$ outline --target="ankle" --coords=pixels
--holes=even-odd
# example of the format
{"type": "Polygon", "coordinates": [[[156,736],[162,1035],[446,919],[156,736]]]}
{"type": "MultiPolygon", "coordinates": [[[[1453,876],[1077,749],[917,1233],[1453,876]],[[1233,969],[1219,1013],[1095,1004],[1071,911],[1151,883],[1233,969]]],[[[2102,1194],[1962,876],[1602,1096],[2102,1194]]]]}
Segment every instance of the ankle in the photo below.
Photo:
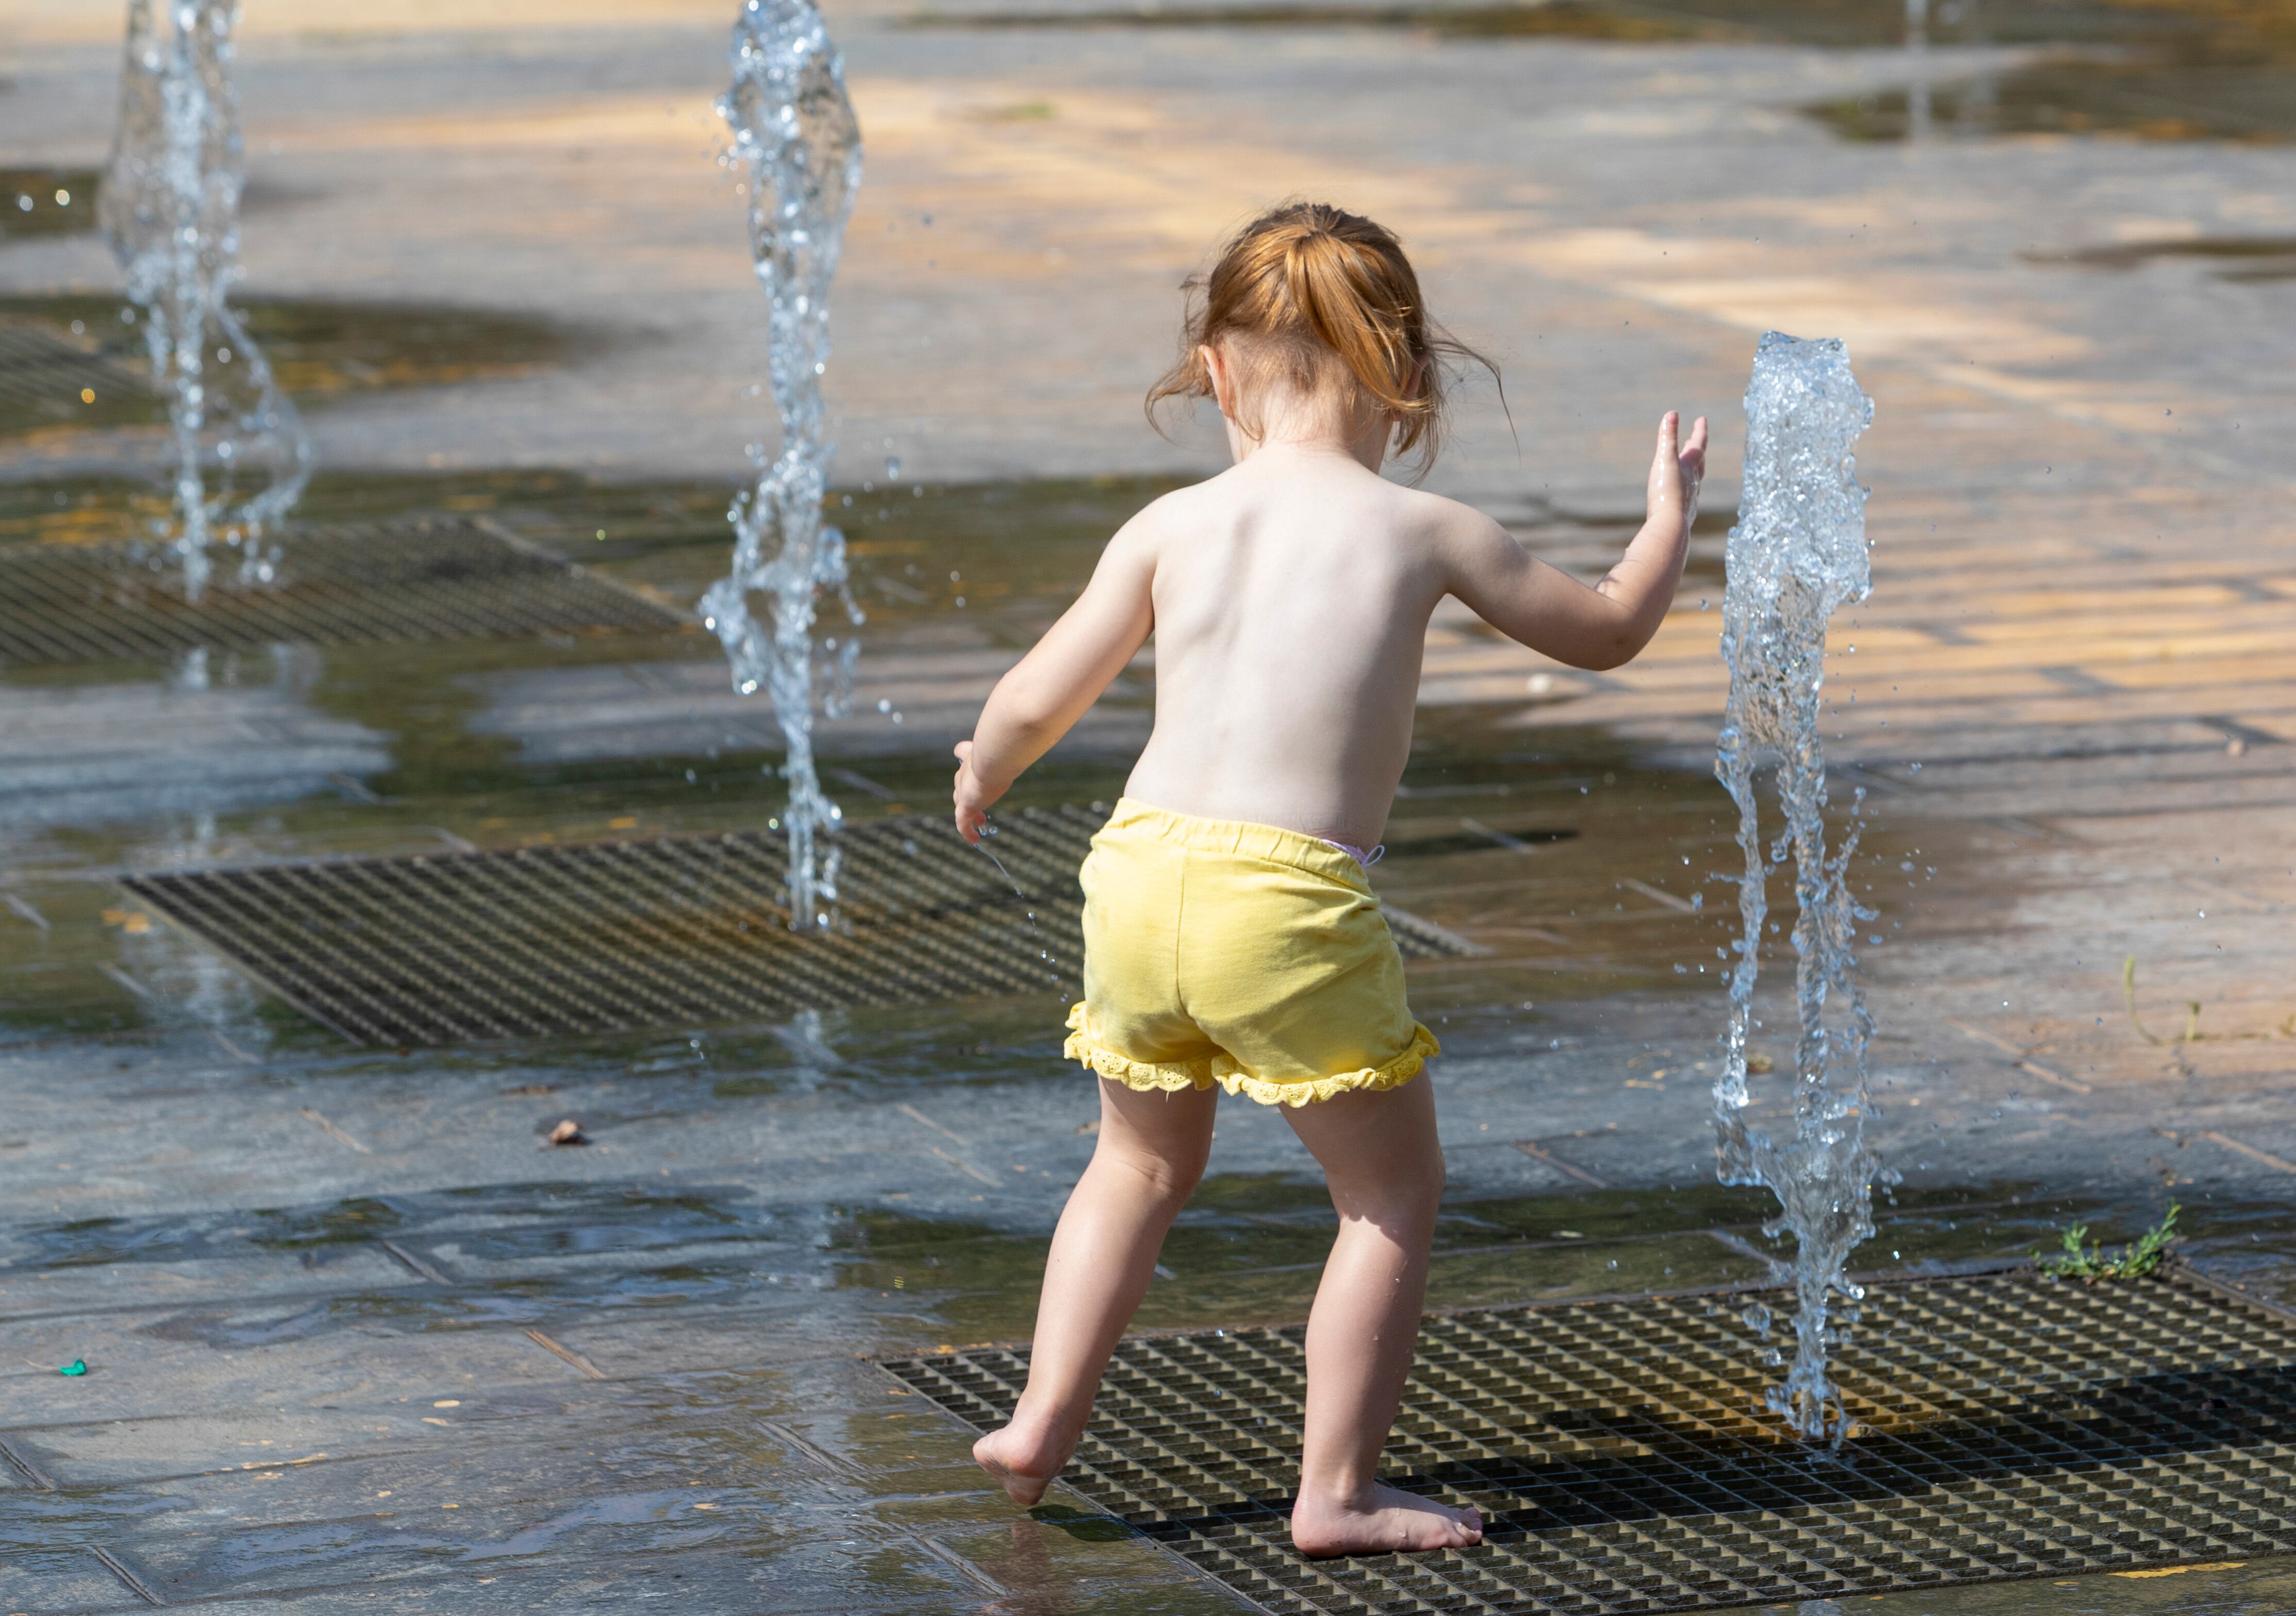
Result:
{"type": "Polygon", "coordinates": [[[1060,1411],[1041,1412],[1030,1409],[1024,1399],[1006,1425],[997,1434],[1000,1447],[1016,1465],[1033,1473],[1049,1474],[1062,1468],[1080,1440],[1082,1422],[1062,1418],[1060,1411]]]}
{"type": "Polygon", "coordinates": [[[1369,1508],[1379,1487],[1374,1477],[1367,1474],[1357,1476],[1344,1474],[1311,1476],[1303,1472],[1297,1496],[1297,1506],[1315,1511],[1352,1512],[1369,1508]]]}

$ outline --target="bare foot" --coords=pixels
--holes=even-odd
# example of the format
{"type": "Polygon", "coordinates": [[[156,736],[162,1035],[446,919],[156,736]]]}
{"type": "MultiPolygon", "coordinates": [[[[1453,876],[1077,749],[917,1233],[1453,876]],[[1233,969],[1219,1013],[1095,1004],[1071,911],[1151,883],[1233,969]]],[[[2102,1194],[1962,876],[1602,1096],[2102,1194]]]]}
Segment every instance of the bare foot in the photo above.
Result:
{"type": "Polygon", "coordinates": [[[1036,1505],[1068,1457],[1042,1443],[1031,1444],[1010,1424],[979,1439],[972,1450],[976,1462],[994,1477],[1015,1503],[1024,1507],[1036,1505]]]}
{"type": "Polygon", "coordinates": [[[1367,1495],[1351,1498],[1300,1497],[1292,1516],[1293,1546],[1308,1557],[1397,1552],[1418,1552],[1472,1546],[1482,1541],[1482,1519],[1475,1508],[1454,1509],[1386,1485],[1374,1484],[1367,1495]]]}

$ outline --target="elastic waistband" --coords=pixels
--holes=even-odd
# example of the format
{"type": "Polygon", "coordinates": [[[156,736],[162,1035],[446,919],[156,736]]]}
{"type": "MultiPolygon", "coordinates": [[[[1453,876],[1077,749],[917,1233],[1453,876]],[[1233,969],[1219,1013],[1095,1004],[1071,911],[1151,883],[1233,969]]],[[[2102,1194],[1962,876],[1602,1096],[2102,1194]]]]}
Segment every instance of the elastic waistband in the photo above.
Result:
{"type": "Polygon", "coordinates": [[[1215,820],[1164,810],[1128,798],[1119,800],[1103,830],[1140,835],[1193,850],[1243,857],[1287,865],[1332,879],[1368,894],[1370,890],[1362,867],[1353,856],[1321,838],[1282,827],[1250,822],[1215,820]]]}

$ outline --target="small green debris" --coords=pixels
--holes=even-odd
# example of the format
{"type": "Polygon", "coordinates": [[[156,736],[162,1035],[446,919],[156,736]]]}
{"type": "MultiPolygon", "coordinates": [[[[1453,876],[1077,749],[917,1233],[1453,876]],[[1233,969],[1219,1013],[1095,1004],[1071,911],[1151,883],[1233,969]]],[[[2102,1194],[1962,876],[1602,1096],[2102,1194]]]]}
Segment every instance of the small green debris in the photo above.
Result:
{"type": "Polygon", "coordinates": [[[2202,1039],[2199,1025],[2203,1006],[2201,1001],[2186,1000],[2187,1023],[2182,1034],[2165,1038],[2152,1033],[2146,1028],[2138,1013],[2136,997],[2136,956],[2132,954],[2125,957],[2123,971],[2124,995],[2128,1016],[2134,1029],[2145,1041],[2155,1046],[2176,1042],[2194,1042],[2202,1039]]]}
{"type": "Polygon", "coordinates": [[[59,1366],[57,1373],[67,1377],[78,1377],[87,1374],[87,1367],[83,1359],[76,1358],[68,1365],[59,1366]]]}
{"type": "Polygon", "coordinates": [[[2088,1226],[2078,1223],[2062,1231],[2061,1252],[2047,1257],[2033,1252],[2037,1267],[2044,1276],[2095,1283],[2141,1278],[2157,1271],[2169,1246],[2178,1238],[2174,1227],[2181,1207],[2172,1201],[2162,1220],[2118,1253],[2110,1253],[2100,1244],[2087,1243],[2088,1226]]]}

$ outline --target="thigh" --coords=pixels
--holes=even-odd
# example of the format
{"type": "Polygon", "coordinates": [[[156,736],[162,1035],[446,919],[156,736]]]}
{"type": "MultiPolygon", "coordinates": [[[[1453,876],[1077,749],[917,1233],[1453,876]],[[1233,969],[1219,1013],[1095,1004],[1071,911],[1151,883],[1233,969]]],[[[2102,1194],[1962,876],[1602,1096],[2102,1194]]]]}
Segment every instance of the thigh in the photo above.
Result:
{"type": "Polygon", "coordinates": [[[1100,1084],[1102,1111],[1098,1151],[1167,1164],[1193,1179],[1208,1158],[1216,1117],[1218,1088],[1139,1089],[1103,1077],[1100,1084]]]}
{"type": "Polygon", "coordinates": [[[1428,1213],[1439,1195],[1445,1174],[1430,1072],[1392,1089],[1349,1093],[1302,1105],[1283,1107],[1283,1115],[1324,1171],[1336,1209],[1343,1218],[1358,1217],[1382,1222],[1398,1212],[1428,1213]]]}

